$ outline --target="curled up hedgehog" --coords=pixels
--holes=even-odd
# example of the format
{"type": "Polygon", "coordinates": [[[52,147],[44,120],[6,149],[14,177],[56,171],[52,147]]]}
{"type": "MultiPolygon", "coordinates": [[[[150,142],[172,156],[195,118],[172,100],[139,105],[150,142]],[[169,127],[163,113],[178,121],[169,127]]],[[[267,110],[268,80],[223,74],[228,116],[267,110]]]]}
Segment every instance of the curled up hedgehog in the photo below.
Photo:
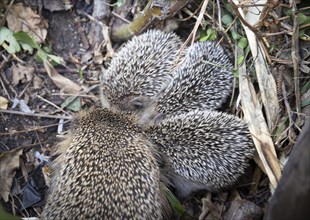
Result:
{"type": "Polygon", "coordinates": [[[154,146],[145,136],[137,126],[133,124],[131,118],[125,115],[113,112],[106,109],[96,108],[80,115],[67,138],[59,144],[59,152],[61,154],[54,163],[54,174],[46,206],[42,214],[42,219],[146,219],[162,219],[167,207],[165,200],[158,162],[158,156],[154,146]]]}
{"type": "Polygon", "coordinates": [[[43,215],[43,219],[88,219],[162,219],[168,211],[164,192],[166,186],[175,188],[177,197],[182,199],[199,190],[217,191],[232,186],[244,172],[253,154],[253,149],[250,134],[245,123],[239,117],[216,111],[225,101],[230,93],[233,78],[231,62],[226,52],[214,43],[204,42],[195,43],[180,54],[181,41],[176,35],[155,30],[150,30],[126,43],[113,59],[108,69],[101,75],[102,87],[102,107],[88,112],[79,117],[67,140],[60,144],[60,156],[55,162],[55,172],[51,189],[43,215]]]}

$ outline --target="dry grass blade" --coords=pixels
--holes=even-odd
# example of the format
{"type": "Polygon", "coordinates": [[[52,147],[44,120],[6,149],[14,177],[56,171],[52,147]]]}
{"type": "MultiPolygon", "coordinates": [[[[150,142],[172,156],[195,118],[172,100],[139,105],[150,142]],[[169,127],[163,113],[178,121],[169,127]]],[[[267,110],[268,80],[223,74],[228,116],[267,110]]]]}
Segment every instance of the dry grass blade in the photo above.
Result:
{"type": "MultiPolygon", "coordinates": [[[[263,49],[262,44],[257,38],[254,32],[247,26],[242,23],[244,29],[246,33],[249,43],[252,55],[255,61],[254,61],[257,79],[259,84],[260,91],[262,96],[263,106],[264,104],[269,129],[271,130],[275,127],[275,123],[277,119],[279,112],[279,104],[277,94],[276,84],[274,79],[272,75],[270,74],[265,58],[266,57],[263,53],[263,49]]],[[[258,7],[254,6],[252,7],[247,7],[248,13],[245,15],[242,9],[238,7],[239,14],[245,19],[248,24],[253,25],[259,21],[260,14],[263,9],[259,9],[258,7]]],[[[233,0],[234,4],[238,4],[238,0],[233,0]]],[[[263,5],[267,1],[260,1],[263,5]]]]}
{"type": "MultiPolygon", "coordinates": [[[[238,69],[239,73],[239,85],[242,107],[244,114],[245,119],[248,123],[251,134],[252,134],[254,143],[258,153],[260,159],[263,165],[263,169],[266,173],[270,181],[273,188],[275,189],[277,185],[281,175],[280,165],[276,156],[273,142],[270,136],[268,128],[259,102],[256,95],[252,82],[248,79],[246,71],[246,66],[244,62],[238,69]]],[[[238,54],[242,55],[243,51],[235,49],[238,50],[238,54]]]]}

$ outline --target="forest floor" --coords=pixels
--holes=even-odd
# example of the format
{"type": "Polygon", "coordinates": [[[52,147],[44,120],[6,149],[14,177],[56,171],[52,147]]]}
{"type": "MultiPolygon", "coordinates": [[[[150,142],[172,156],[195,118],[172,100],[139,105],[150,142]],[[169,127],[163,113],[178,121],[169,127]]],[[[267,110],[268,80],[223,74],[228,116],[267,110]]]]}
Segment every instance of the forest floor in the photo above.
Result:
{"type": "Polygon", "coordinates": [[[174,31],[181,37],[187,46],[198,40],[202,41],[209,40],[218,41],[232,53],[235,60],[235,83],[230,99],[226,104],[225,111],[243,118],[248,122],[257,152],[247,173],[234,188],[218,193],[199,193],[182,204],[186,212],[178,219],[262,219],[270,198],[281,176],[282,170],[301,131],[306,117],[310,115],[310,7],[304,2],[270,0],[268,4],[256,4],[251,1],[245,1],[241,4],[236,1],[171,1],[98,1],[84,0],[72,1],[42,1],[38,0],[12,1],[5,0],[0,3],[0,172],[0,201],[3,208],[9,213],[23,217],[38,217],[43,210],[50,181],[49,166],[59,138],[70,126],[70,121],[79,110],[95,106],[100,106],[97,89],[100,84],[99,76],[108,66],[110,61],[121,45],[133,36],[129,33],[139,34],[147,29],[156,28],[169,32],[174,31]]]}

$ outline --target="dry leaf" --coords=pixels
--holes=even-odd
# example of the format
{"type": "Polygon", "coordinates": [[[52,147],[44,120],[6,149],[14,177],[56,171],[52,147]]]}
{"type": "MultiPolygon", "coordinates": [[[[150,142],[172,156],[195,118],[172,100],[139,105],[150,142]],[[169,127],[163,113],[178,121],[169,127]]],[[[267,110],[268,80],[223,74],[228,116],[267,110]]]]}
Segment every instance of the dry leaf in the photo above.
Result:
{"type": "Polygon", "coordinates": [[[34,76],[33,81],[33,85],[34,89],[41,89],[43,86],[44,82],[39,76],[35,75],[34,76]]]}
{"type": "MultiPolygon", "coordinates": [[[[246,34],[254,61],[256,74],[264,107],[265,107],[267,122],[269,129],[271,130],[275,127],[275,123],[277,119],[280,110],[277,94],[276,84],[274,79],[268,68],[264,53],[263,52],[262,42],[256,37],[255,33],[242,23],[244,29],[246,34]]],[[[248,12],[245,16],[245,14],[241,7],[238,10],[241,16],[250,24],[254,24],[259,21],[261,15],[265,6],[259,6],[253,5],[254,3],[250,2],[254,7],[247,7],[248,12]]],[[[255,2],[255,4],[265,4],[266,0],[260,0],[259,3],[255,2]]],[[[232,1],[238,5],[240,1],[234,0],[232,1]]]]}
{"type": "Polygon", "coordinates": [[[2,109],[7,110],[8,106],[9,100],[1,96],[0,97],[0,109],[2,109]]]}
{"type": "Polygon", "coordinates": [[[24,66],[18,63],[17,65],[13,65],[12,72],[12,83],[15,87],[20,81],[27,82],[28,82],[32,80],[35,69],[34,67],[30,66],[24,66]]]}
{"type": "Polygon", "coordinates": [[[78,94],[81,89],[81,87],[69,79],[64,77],[65,76],[60,75],[57,71],[49,62],[45,60],[44,62],[44,66],[49,76],[55,84],[56,86],[62,90],[67,93],[74,94],[78,94]]]}
{"type": "Polygon", "coordinates": [[[48,24],[47,21],[33,11],[30,7],[26,7],[21,3],[17,3],[12,6],[9,11],[6,19],[8,24],[9,29],[14,32],[22,31],[27,32],[33,36],[37,43],[42,43],[46,39],[47,33],[48,24]]]}
{"type": "Polygon", "coordinates": [[[21,148],[17,148],[10,151],[2,153],[0,157],[0,181],[1,185],[0,190],[0,194],[5,202],[8,202],[8,197],[10,193],[12,184],[13,177],[15,176],[16,169],[20,167],[20,163],[19,159],[23,151],[23,149],[21,148]]]}
{"type": "MultiPolygon", "coordinates": [[[[249,129],[252,135],[254,143],[258,153],[260,161],[255,161],[260,165],[262,161],[262,169],[267,175],[274,190],[277,185],[281,175],[281,171],[280,166],[272,140],[261,108],[261,105],[258,100],[254,87],[247,74],[245,63],[238,67],[239,73],[239,84],[242,107],[244,114],[245,120],[248,124],[249,129]]],[[[243,52],[239,49],[237,49],[238,53],[239,54],[243,55],[243,52]]]]}

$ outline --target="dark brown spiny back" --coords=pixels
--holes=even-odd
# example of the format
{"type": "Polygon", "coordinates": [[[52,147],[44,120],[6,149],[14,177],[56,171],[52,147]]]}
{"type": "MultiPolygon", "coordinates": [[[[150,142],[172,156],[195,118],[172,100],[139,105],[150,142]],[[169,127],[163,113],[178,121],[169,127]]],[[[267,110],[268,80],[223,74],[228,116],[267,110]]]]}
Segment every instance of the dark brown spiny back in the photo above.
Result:
{"type": "Polygon", "coordinates": [[[78,119],[78,120],[72,135],[66,143],[71,143],[66,146],[62,146],[64,151],[56,163],[60,169],[55,171],[54,181],[43,215],[43,219],[161,219],[162,215],[161,206],[162,196],[160,192],[160,175],[158,166],[154,154],[151,143],[147,141],[139,129],[130,122],[127,118],[115,113],[102,109],[94,109],[78,119]]]}

